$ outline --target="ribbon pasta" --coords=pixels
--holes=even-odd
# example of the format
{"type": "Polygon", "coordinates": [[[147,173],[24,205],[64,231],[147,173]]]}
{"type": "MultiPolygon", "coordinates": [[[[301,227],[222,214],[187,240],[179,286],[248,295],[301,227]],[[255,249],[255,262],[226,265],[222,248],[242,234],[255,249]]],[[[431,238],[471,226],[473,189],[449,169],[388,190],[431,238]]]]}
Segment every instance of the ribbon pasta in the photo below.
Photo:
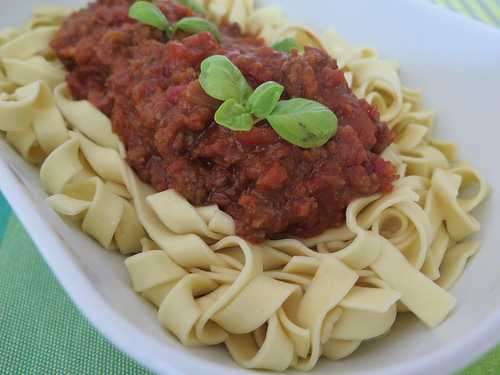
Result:
{"type": "Polygon", "coordinates": [[[216,206],[194,207],[173,189],[158,193],[140,181],[125,161],[123,147],[111,130],[111,121],[88,102],[73,100],[66,84],[62,65],[51,56],[49,43],[69,11],[59,7],[46,7],[35,10],[31,21],[23,27],[0,32],[0,130],[25,160],[41,165],[40,177],[51,207],[66,219],[71,220],[106,249],[116,249],[129,256],[125,261],[133,289],[157,307],[159,322],[185,345],[196,346],[224,344],[235,361],[244,368],[283,371],[290,368],[310,371],[322,356],[334,361],[347,357],[363,343],[389,332],[400,311],[410,311],[429,327],[438,326],[454,308],[456,301],[447,291],[461,275],[469,258],[479,250],[479,243],[466,238],[480,230],[480,224],[470,213],[488,196],[489,188],[483,177],[466,163],[456,163],[456,145],[432,138],[433,112],[420,107],[421,94],[402,85],[396,63],[380,59],[372,49],[351,47],[330,30],[321,37],[305,27],[289,25],[280,10],[274,7],[254,9],[253,0],[204,0],[199,2],[214,21],[237,23],[242,31],[259,35],[269,44],[287,36],[293,36],[303,44],[324,49],[337,60],[355,94],[377,106],[382,118],[396,134],[395,142],[385,150],[383,156],[397,166],[400,176],[392,193],[359,199],[351,203],[347,210],[345,227],[331,229],[314,238],[277,240],[254,245],[236,236],[234,220],[216,206]]]}

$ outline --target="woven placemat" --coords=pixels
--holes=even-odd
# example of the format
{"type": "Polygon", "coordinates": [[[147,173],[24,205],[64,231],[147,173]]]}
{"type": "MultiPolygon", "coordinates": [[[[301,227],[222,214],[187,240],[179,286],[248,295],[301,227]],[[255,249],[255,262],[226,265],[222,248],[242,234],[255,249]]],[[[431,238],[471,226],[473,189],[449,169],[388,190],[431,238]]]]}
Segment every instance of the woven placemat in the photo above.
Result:
{"type": "MultiPolygon", "coordinates": [[[[72,374],[79,375],[108,374],[151,374],[144,369],[115,348],[91,326],[71,302],[52,274],[15,216],[1,195],[0,198],[0,374],[44,374],[72,374]]],[[[448,1],[434,0],[437,5],[445,6],[490,25],[500,27],[500,0],[452,0],[448,1]]],[[[486,355],[478,362],[462,372],[461,375],[500,375],[500,346],[486,355]]]]}

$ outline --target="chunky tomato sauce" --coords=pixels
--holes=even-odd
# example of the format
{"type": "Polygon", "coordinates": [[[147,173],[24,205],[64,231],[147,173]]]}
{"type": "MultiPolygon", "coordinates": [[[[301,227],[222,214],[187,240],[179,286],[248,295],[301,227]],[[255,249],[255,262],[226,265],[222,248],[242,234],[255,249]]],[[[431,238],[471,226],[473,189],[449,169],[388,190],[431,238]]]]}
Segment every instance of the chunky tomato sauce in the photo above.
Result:
{"type": "MultiPolygon", "coordinates": [[[[132,0],[100,0],[69,17],[52,43],[53,48],[68,70],[67,82],[76,99],[87,99],[112,119],[113,128],[126,146],[128,162],[143,180],[159,191],[174,188],[194,205],[216,204],[235,219],[237,234],[256,243],[267,238],[308,237],[344,223],[346,207],[353,199],[379,192],[389,192],[395,179],[395,169],[378,155],[392,141],[393,135],[380,120],[377,109],[353,95],[335,61],[320,49],[306,48],[304,55],[279,53],[266,46],[262,40],[251,35],[242,35],[236,25],[221,27],[222,38],[220,44],[207,32],[189,36],[178,34],[169,42],[162,32],[129,19],[127,13],[132,0]],[[221,103],[210,98],[202,90],[198,82],[200,64],[207,56],[222,53],[236,64],[253,87],[271,79],[285,86],[284,98],[301,97],[319,101],[335,112],[339,120],[339,131],[324,147],[305,150],[280,139],[267,123],[261,122],[251,132],[233,132],[214,123],[214,112],[221,103]]],[[[159,6],[171,22],[192,15],[192,10],[169,1],[162,1],[159,6]]]]}

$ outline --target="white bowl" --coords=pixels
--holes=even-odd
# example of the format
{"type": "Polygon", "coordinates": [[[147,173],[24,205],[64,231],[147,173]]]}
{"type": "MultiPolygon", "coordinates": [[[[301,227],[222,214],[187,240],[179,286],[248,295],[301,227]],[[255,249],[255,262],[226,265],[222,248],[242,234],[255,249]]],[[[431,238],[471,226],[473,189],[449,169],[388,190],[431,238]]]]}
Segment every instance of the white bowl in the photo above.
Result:
{"type": "MultiPolygon", "coordinates": [[[[495,188],[500,187],[499,149],[500,127],[500,32],[436,7],[426,1],[358,0],[354,1],[328,0],[276,0],[265,2],[283,5],[291,19],[321,29],[334,26],[350,43],[373,46],[385,57],[395,58],[401,62],[403,79],[406,85],[424,90],[426,105],[438,110],[437,135],[455,141],[461,148],[464,159],[471,161],[495,188]]],[[[69,227],[49,209],[39,182],[38,172],[19,158],[5,142],[0,141],[0,187],[58,279],[76,304],[97,328],[118,347],[147,367],[159,373],[168,374],[202,373],[206,375],[242,374],[250,372],[237,368],[223,348],[188,349],[182,346],[159,326],[153,308],[132,292],[122,258],[116,254],[105,251],[79,231],[69,227]]],[[[457,309],[440,327],[431,331],[410,316],[400,319],[387,337],[365,344],[351,358],[337,362],[321,361],[314,374],[446,374],[465,366],[500,340],[500,258],[498,251],[500,232],[496,227],[500,220],[500,199],[494,194],[480,211],[482,250],[469,264],[463,277],[452,291],[459,301],[457,309]]],[[[3,1],[0,26],[15,25],[28,16],[31,8],[41,2],[35,0],[14,2],[3,1]]],[[[55,2],[77,6],[82,2],[67,0],[55,2]]]]}

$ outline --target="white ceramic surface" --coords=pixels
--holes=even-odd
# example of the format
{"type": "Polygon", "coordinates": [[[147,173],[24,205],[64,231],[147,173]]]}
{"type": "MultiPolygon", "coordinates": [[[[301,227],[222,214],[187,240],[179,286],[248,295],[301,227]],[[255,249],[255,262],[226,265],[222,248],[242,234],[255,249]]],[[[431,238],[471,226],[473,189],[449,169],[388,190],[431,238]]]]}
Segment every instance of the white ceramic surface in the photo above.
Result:
{"type": "MultiPolygon", "coordinates": [[[[380,1],[360,0],[270,0],[266,2],[284,5],[291,19],[321,29],[333,26],[349,41],[355,44],[373,46],[385,57],[395,58],[401,62],[403,79],[408,86],[424,90],[426,104],[437,110],[437,127],[439,136],[455,140],[461,146],[461,155],[472,162],[488,179],[494,190],[493,195],[480,211],[482,250],[470,263],[464,276],[452,291],[459,301],[457,309],[445,323],[431,332],[411,316],[399,320],[390,335],[364,345],[353,357],[337,362],[321,361],[314,374],[385,374],[446,374],[465,366],[500,340],[500,232],[496,227],[500,220],[500,201],[496,192],[500,187],[499,149],[500,127],[500,32],[431,5],[426,0],[380,1]]],[[[131,291],[121,256],[102,250],[97,244],[66,224],[50,210],[44,201],[45,195],[40,188],[37,171],[22,161],[4,142],[0,140],[0,187],[60,282],[76,304],[97,328],[117,346],[144,365],[161,374],[202,374],[211,375],[242,374],[251,372],[237,368],[223,348],[186,349],[159,326],[153,309],[131,291]]],[[[27,17],[32,6],[42,4],[36,0],[13,1],[1,0],[0,26],[14,25],[27,17]]],[[[59,0],[54,2],[77,6],[81,1],[59,0]]]]}

